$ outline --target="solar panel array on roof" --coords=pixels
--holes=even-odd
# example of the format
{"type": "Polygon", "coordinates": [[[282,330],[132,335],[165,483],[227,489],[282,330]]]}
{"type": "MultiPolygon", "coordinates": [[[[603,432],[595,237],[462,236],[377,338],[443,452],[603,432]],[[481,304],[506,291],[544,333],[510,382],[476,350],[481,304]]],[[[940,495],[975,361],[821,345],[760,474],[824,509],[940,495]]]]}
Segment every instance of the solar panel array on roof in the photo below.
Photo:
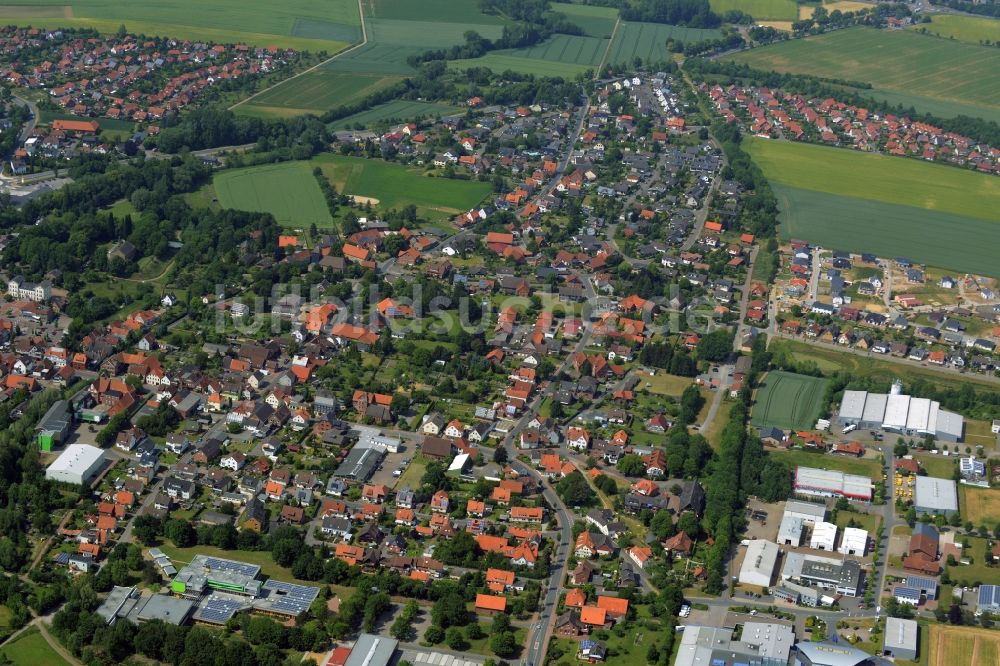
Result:
{"type": "Polygon", "coordinates": [[[920,596],[920,591],[916,589],[907,587],[895,587],[894,594],[895,598],[904,601],[909,601],[915,604],[919,602],[920,596]]]}
{"type": "Polygon", "coordinates": [[[255,609],[287,615],[296,616],[307,610],[311,604],[317,597],[319,593],[319,587],[302,585],[269,579],[262,587],[262,592],[265,596],[261,599],[256,600],[253,605],[255,609]]]}
{"type": "Polygon", "coordinates": [[[250,564],[231,560],[205,556],[195,556],[202,557],[201,564],[214,571],[229,571],[251,577],[256,577],[260,570],[260,566],[250,564]]]}
{"type": "Polygon", "coordinates": [[[205,622],[215,624],[224,624],[238,612],[247,605],[241,600],[213,594],[208,596],[199,604],[198,608],[193,617],[195,621],[205,622]]]}
{"type": "Polygon", "coordinates": [[[935,599],[937,590],[938,582],[934,579],[928,577],[914,576],[910,575],[905,578],[904,583],[906,587],[918,590],[926,594],[929,600],[935,599]]]}

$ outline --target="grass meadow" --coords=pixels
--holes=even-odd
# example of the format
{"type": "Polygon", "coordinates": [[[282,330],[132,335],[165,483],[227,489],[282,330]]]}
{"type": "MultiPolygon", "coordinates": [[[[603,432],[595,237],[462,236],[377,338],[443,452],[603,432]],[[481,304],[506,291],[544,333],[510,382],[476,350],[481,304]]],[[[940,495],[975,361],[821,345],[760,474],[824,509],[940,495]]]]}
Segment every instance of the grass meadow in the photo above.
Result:
{"type": "Polygon", "coordinates": [[[37,628],[33,627],[28,629],[14,640],[0,649],[0,654],[16,666],[64,666],[66,662],[48,644],[37,628]]]}
{"type": "Polygon", "coordinates": [[[922,35],[912,31],[879,31],[867,28],[850,28],[803,39],[792,40],[731,55],[728,59],[748,64],[760,69],[870,82],[877,92],[901,93],[956,104],[954,115],[974,107],[982,110],[978,115],[985,117],[1000,111],[1000,49],[990,48],[922,35]]]}
{"type": "Polygon", "coordinates": [[[757,392],[752,413],[752,424],[757,427],[770,426],[786,429],[798,430],[812,428],[821,409],[827,380],[819,378],[779,371],[774,371],[767,374],[757,392]]]}
{"type": "Polygon", "coordinates": [[[480,203],[492,189],[489,184],[476,181],[437,178],[433,179],[420,170],[385,161],[336,155],[327,153],[314,157],[309,166],[319,166],[339,193],[373,198],[379,201],[378,207],[384,210],[401,207],[412,204],[417,207],[418,213],[436,221],[441,221],[480,203]]]}
{"type": "Polygon", "coordinates": [[[614,8],[589,5],[561,3],[551,3],[550,6],[553,11],[566,15],[569,20],[583,29],[586,35],[591,37],[610,38],[619,14],[614,8]]]}
{"type": "Polygon", "coordinates": [[[263,165],[224,171],[217,174],[213,182],[221,207],[241,210],[270,212],[282,225],[306,227],[314,223],[320,226],[331,226],[332,220],[326,202],[312,172],[312,167],[306,162],[287,162],[273,165],[263,165]]]}
{"type": "Polygon", "coordinates": [[[846,474],[854,474],[875,479],[879,478],[881,468],[878,462],[872,459],[864,459],[823,453],[816,450],[793,449],[789,450],[769,450],[768,455],[779,461],[783,461],[791,467],[801,466],[840,471],[846,474]]]}
{"type": "Polygon", "coordinates": [[[224,43],[244,42],[252,45],[289,47],[302,50],[336,52],[358,38],[360,21],[357,2],[353,0],[309,0],[292,3],[277,4],[258,0],[217,0],[207,3],[196,0],[175,0],[167,3],[145,2],[123,3],[117,0],[78,0],[74,2],[51,0],[18,0],[18,6],[0,7],[0,19],[43,27],[92,27],[102,32],[115,32],[122,23],[133,33],[174,37],[181,39],[209,40],[224,43]]]}
{"type": "Polygon", "coordinates": [[[1000,636],[997,632],[979,628],[951,626],[933,623],[927,627],[930,633],[929,648],[926,663],[930,666],[950,666],[988,664],[996,664],[1000,655],[1000,636]]]}
{"type": "Polygon", "coordinates": [[[353,128],[357,123],[367,127],[382,122],[403,122],[410,121],[420,118],[429,118],[448,115],[462,111],[459,107],[445,104],[406,100],[394,100],[368,110],[346,117],[331,124],[332,129],[342,129],[353,128]]]}
{"type": "Polygon", "coordinates": [[[905,385],[915,379],[928,381],[943,389],[959,390],[968,385],[978,392],[995,392],[996,384],[978,378],[974,375],[964,375],[894,362],[878,356],[867,357],[831,348],[821,347],[794,340],[774,339],[769,346],[769,350],[776,354],[786,354],[797,363],[812,362],[826,375],[842,370],[854,377],[883,382],[887,391],[890,383],[895,379],[900,379],[905,385]]]}
{"type": "Polygon", "coordinates": [[[734,10],[740,10],[758,20],[794,21],[798,19],[798,5],[795,0],[710,0],[709,3],[713,11],[719,14],[734,10]]]}
{"type": "Polygon", "coordinates": [[[992,43],[1000,41],[1000,20],[992,18],[962,15],[940,14],[932,17],[931,24],[920,23],[913,25],[910,29],[917,32],[924,32],[928,34],[948,39],[953,39],[971,44],[992,43]]]}
{"type": "Polygon", "coordinates": [[[993,528],[1000,520],[1000,489],[983,488],[966,485],[959,485],[961,514],[964,520],[970,521],[977,527],[984,525],[993,528]]]}

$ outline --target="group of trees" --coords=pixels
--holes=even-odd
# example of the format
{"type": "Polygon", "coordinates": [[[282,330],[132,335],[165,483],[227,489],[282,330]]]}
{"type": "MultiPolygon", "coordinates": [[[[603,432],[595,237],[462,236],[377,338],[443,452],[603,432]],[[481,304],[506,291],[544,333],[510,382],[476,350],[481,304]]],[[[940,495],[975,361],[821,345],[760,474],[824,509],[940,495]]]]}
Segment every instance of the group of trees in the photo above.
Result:
{"type": "Polygon", "coordinates": [[[639,357],[641,364],[663,369],[672,375],[692,377],[697,374],[697,367],[694,360],[683,347],[676,347],[666,342],[653,342],[643,346],[639,357]]]}
{"type": "Polygon", "coordinates": [[[54,402],[62,397],[61,390],[49,389],[30,399],[19,419],[11,421],[7,412],[0,414],[0,570],[10,573],[21,571],[29,559],[34,546],[29,538],[32,531],[48,534],[53,528],[52,515],[55,510],[72,507],[80,497],[76,492],[64,497],[55,483],[45,479],[37,447],[34,443],[34,426],[54,402]]]}
{"type": "Polygon", "coordinates": [[[622,19],[628,21],[647,22],[677,25],[699,28],[718,28],[722,22],[721,17],[713,12],[707,0],[637,0],[630,3],[623,3],[619,13],[622,19]]]}

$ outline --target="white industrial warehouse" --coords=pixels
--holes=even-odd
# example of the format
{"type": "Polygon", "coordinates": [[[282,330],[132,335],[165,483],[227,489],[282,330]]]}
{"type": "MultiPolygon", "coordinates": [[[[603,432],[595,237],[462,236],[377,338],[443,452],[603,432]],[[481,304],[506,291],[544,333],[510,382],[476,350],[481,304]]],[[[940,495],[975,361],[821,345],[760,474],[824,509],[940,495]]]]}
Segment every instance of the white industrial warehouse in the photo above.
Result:
{"type": "Polygon", "coordinates": [[[893,384],[891,394],[880,394],[854,390],[845,390],[837,419],[841,426],[854,425],[860,428],[880,429],[912,436],[932,435],[941,441],[958,442],[963,441],[964,429],[964,418],[960,415],[941,409],[939,402],[924,398],[915,398],[902,393],[902,386],[898,381],[893,384]]]}
{"type": "Polygon", "coordinates": [[[799,466],[795,470],[794,489],[797,494],[821,497],[841,497],[868,502],[872,500],[872,480],[868,477],[844,473],[839,471],[799,466]]]}
{"type": "Polygon", "coordinates": [[[739,574],[739,583],[765,588],[771,585],[780,551],[778,546],[772,542],[758,539],[750,541],[739,574]]]}
{"type": "Polygon", "coordinates": [[[104,462],[103,450],[93,446],[82,444],[71,444],[46,470],[46,478],[54,481],[80,485],[90,480],[101,468],[104,462]]]}

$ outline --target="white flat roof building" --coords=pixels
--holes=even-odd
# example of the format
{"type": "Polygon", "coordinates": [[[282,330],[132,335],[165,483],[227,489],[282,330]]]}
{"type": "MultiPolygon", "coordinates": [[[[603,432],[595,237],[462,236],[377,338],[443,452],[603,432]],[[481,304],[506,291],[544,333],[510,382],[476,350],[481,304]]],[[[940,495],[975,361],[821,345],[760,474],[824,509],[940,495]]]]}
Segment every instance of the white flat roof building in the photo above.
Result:
{"type": "Polygon", "coordinates": [[[848,527],[843,530],[840,547],[837,552],[848,555],[864,556],[866,552],[868,539],[868,531],[858,528],[848,527]]]}
{"type": "Polygon", "coordinates": [[[834,550],[838,528],[835,524],[821,521],[814,524],[810,541],[810,548],[818,550],[832,551],[834,550]]]}
{"type": "Polygon", "coordinates": [[[918,625],[916,620],[887,617],[884,639],[884,651],[896,658],[915,661],[917,657],[918,647],[918,625]]]}
{"type": "Polygon", "coordinates": [[[759,587],[770,587],[780,551],[778,546],[772,542],[758,539],[752,540],[748,546],[739,575],[739,580],[741,584],[753,585],[759,587]]]}
{"type": "Polygon", "coordinates": [[[803,535],[804,525],[804,521],[799,515],[790,514],[786,512],[783,517],[779,527],[777,538],[777,542],[782,545],[801,546],[803,535]]]}
{"type": "Polygon", "coordinates": [[[783,515],[797,517],[808,523],[824,520],[826,515],[826,508],[825,504],[799,501],[793,500],[788,500],[785,505],[783,515]]]}
{"type": "Polygon", "coordinates": [[[964,418],[960,415],[941,409],[939,402],[924,398],[915,398],[902,393],[900,384],[895,384],[891,394],[880,394],[851,390],[844,392],[837,420],[842,425],[854,424],[861,428],[878,428],[908,435],[932,435],[944,441],[956,442],[962,441],[964,433],[964,418]]]}
{"type": "Polygon", "coordinates": [[[46,478],[54,481],[80,485],[88,481],[97,473],[104,463],[104,451],[99,448],[84,444],[71,444],[63,452],[46,470],[46,478]]]}
{"type": "Polygon", "coordinates": [[[795,473],[794,490],[798,493],[823,497],[836,497],[840,496],[865,501],[871,501],[872,495],[872,483],[869,477],[842,473],[838,471],[798,466],[795,473]]]}
{"type": "Polygon", "coordinates": [[[917,513],[938,514],[949,516],[958,511],[957,487],[954,480],[923,476],[917,476],[915,480],[914,499],[914,507],[917,513]]]}

